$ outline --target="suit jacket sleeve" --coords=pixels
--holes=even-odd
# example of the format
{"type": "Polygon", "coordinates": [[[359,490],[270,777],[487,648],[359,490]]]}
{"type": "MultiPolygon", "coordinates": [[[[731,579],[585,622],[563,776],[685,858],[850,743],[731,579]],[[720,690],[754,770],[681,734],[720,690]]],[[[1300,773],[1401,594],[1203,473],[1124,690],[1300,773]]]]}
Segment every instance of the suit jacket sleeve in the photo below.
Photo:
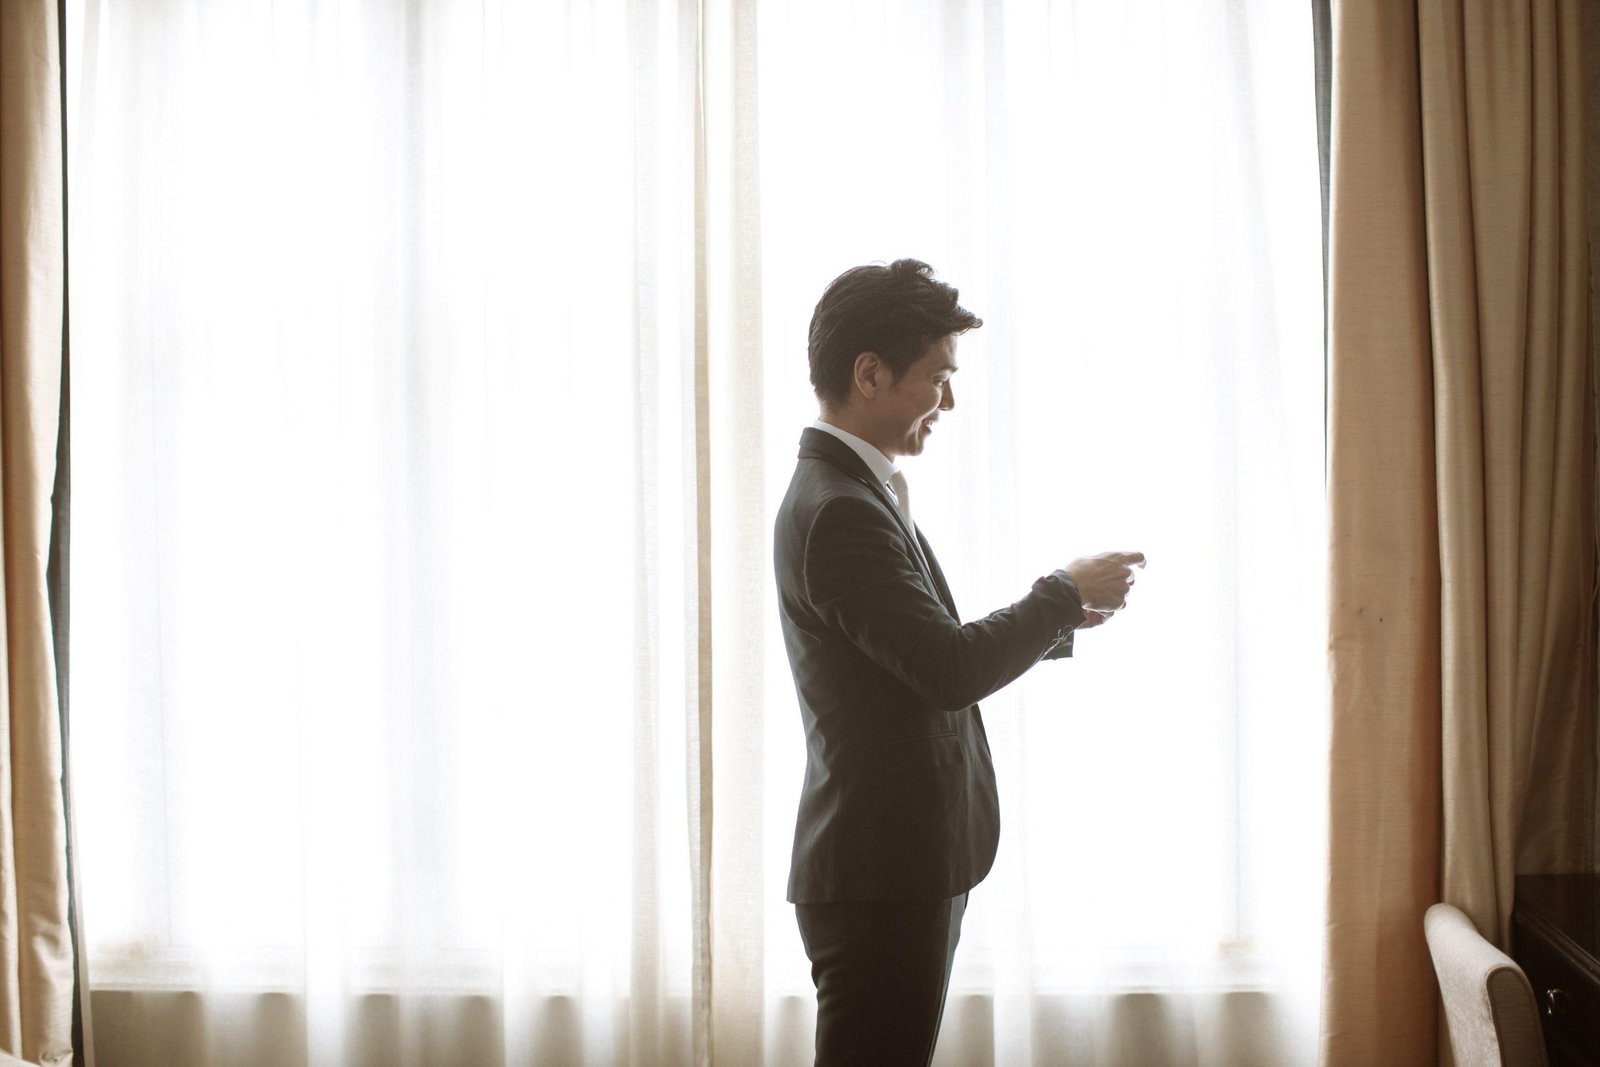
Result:
{"type": "Polygon", "coordinates": [[[841,496],[827,501],[816,513],[804,546],[804,580],[807,599],[821,621],[843,632],[863,653],[941,711],[957,711],[973,705],[1020,676],[1053,646],[1062,627],[1076,625],[1085,619],[1074,582],[1061,570],[1039,579],[1024,598],[979,620],[960,624],[926,584],[901,530],[885,509],[859,497],[841,496]]]}

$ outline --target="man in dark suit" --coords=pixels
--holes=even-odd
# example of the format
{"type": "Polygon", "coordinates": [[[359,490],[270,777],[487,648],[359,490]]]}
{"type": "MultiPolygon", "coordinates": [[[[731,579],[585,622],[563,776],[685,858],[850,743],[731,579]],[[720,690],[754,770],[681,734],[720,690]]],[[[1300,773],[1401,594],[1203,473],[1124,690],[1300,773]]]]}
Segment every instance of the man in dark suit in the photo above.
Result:
{"type": "Polygon", "coordinates": [[[788,887],[818,991],[817,1064],[926,1065],[932,1058],[968,891],[987,875],[997,851],[999,821],[994,772],[978,703],[1044,659],[1070,654],[1073,630],[1097,624],[1122,607],[1141,553],[1109,553],[1081,559],[1037,580],[1024,598],[977,621],[961,623],[939,564],[911,517],[909,488],[895,460],[920,453],[939,416],[953,408],[956,338],[982,321],[958,304],[958,292],[915,259],[849,270],[829,285],[814,312],[809,339],[810,378],[821,405],[821,418],[802,434],[797,467],[775,523],[775,562],[782,629],[800,704],[808,751],[788,887]]]}

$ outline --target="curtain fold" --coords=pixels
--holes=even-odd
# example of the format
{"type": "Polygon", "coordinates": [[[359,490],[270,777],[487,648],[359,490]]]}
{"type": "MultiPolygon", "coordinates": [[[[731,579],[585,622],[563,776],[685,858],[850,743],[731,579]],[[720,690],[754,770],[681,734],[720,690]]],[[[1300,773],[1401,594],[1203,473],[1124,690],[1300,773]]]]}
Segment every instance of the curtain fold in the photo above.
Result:
{"type": "Polygon", "coordinates": [[[1333,707],[1323,1058],[1329,1064],[1432,1061],[1437,1052],[1434,981],[1421,930],[1421,913],[1438,898],[1463,907],[1484,933],[1505,946],[1517,872],[1582,869],[1591,729],[1589,610],[1594,585],[1583,158],[1580,5],[1552,0],[1517,6],[1424,1],[1414,4],[1348,3],[1334,7],[1330,263],[1330,655],[1333,707]]]}
{"type": "Polygon", "coordinates": [[[705,373],[710,450],[708,467],[711,615],[706,649],[715,696],[710,737],[713,757],[707,778],[717,799],[709,871],[711,888],[709,964],[712,974],[710,1063],[766,1063],[767,939],[753,934],[764,929],[769,911],[790,912],[764,868],[762,805],[748,802],[766,789],[764,716],[752,712],[763,705],[770,578],[769,510],[764,487],[771,457],[765,447],[762,279],[760,100],[757,77],[759,4],[737,0],[704,0],[699,4],[704,168],[699,207],[705,254],[699,289],[706,315],[704,343],[697,354],[705,373]]]}
{"type": "Polygon", "coordinates": [[[52,1065],[71,1062],[76,961],[70,932],[62,739],[49,582],[64,342],[64,189],[59,20],[55,0],[6,0],[0,11],[0,523],[3,527],[4,657],[0,661],[0,742],[0,1023],[0,1047],[33,1061],[52,1065]]]}
{"type": "MultiPolygon", "coordinates": [[[[1583,13],[1583,64],[1585,127],[1585,204],[1592,206],[1600,203],[1600,6],[1586,3],[1583,13]]],[[[1600,286],[1593,281],[1594,265],[1600,257],[1600,211],[1589,210],[1587,222],[1591,277],[1589,289],[1590,361],[1588,386],[1592,410],[1600,413],[1600,363],[1595,354],[1600,348],[1596,325],[1600,320],[1600,286]]],[[[1600,871],[1600,729],[1591,741],[1587,805],[1589,870],[1600,871]]],[[[1600,654],[1592,659],[1590,675],[1591,701],[1596,703],[1596,715],[1600,715],[1600,654]]],[[[1596,598],[1591,601],[1590,629],[1600,642],[1600,580],[1597,580],[1596,598]]],[[[1590,432],[1590,461],[1600,470],[1600,433],[1590,432]]],[[[1594,497],[1596,524],[1596,559],[1600,561],[1600,491],[1594,497]]]]}

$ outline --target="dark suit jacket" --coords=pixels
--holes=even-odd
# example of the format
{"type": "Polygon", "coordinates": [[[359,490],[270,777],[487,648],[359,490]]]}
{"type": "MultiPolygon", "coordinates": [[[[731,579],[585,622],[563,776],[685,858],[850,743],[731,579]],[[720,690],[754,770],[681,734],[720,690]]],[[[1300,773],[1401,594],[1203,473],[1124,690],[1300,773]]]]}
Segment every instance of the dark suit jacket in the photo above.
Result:
{"type": "Polygon", "coordinates": [[[941,570],[926,540],[909,527],[862,460],[842,440],[810,427],[803,432],[797,467],[775,523],[775,565],[782,628],[799,700],[807,746],[807,764],[796,828],[788,895],[792,902],[935,900],[953,897],[975,886],[991,868],[998,844],[999,815],[992,761],[977,702],[1019,677],[1055,645],[1059,630],[1084,621],[1075,584],[1062,570],[1039,579],[1025,598],[978,621],[961,624],[941,570]]]}

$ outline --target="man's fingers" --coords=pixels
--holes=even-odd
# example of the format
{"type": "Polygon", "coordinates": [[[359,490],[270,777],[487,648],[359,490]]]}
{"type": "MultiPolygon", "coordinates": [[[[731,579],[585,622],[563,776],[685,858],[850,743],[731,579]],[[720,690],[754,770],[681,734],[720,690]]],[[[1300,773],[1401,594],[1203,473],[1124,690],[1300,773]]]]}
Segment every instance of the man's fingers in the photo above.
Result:
{"type": "Polygon", "coordinates": [[[1132,568],[1145,566],[1145,554],[1135,551],[1112,551],[1077,559],[1066,569],[1078,585],[1081,601],[1085,608],[1100,611],[1117,611],[1125,606],[1127,597],[1135,582],[1132,568]]]}

